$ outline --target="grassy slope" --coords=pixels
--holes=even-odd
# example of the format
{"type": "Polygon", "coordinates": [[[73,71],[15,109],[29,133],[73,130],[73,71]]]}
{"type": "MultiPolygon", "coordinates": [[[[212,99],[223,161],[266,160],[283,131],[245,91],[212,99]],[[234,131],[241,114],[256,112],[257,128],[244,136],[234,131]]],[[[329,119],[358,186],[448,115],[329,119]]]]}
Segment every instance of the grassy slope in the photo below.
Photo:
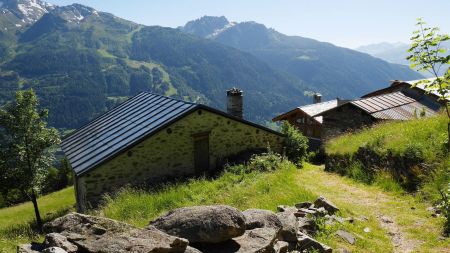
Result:
{"type": "MultiPolygon", "coordinates": [[[[8,208],[0,209],[0,252],[15,252],[15,248],[17,244],[30,242],[30,240],[41,240],[40,236],[35,233],[32,228],[34,225],[34,210],[31,201],[23,204],[8,208]]],[[[72,187],[70,187],[43,197],[38,199],[41,214],[44,220],[47,221],[64,214],[74,209],[74,191],[72,187]]]]}
{"type": "Polygon", "coordinates": [[[228,174],[216,181],[199,180],[173,187],[168,187],[162,191],[155,194],[150,194],[141,192],[125,191],[115,199],[110,201],[101,211],[102,215],[134,224],[138,226],[146,226],[149,221],[168,210],[181,206],[215,204],[228,204],[243,210],[250,208],[258,208],[275,210],[277,205],[283,204],[292,205],[297,202],[308,200],[313,200],[319,195],[326,196],[342,208],[342,217],[368,217],[368,221],[357,221],[353,224],[346,223],[327,226],[326,232],[319,235],[319,239],[335,248],[346,248],[354,252],[391,252],[394,248],[387,230],[382,227],[378,217],[383,215],[392,218],[398,233],[402,235],[404,244],[417,252],[444,252],[448,241],[439,241],[443,219],[433,218],[426,210],[428,206],[419,200],[401,192],[394,193],[384,192],[379,186],[369,186],[332,174],[324,172],[322,167],[307,165],[302,169],[298,170],[289,166],[273,173],[253,174],[243,176],[228,174]],[[357,235],[357,243],[353,246],[347,244],[335,236],[334,232],[340,227],[357,235]],[[370,234],[362,231],[367,227],[371,229],[370,234]]]}
{"type": "MultiPolygon", "coordinates": [[[[327,232],[320,234],[318,238],[336,249],[345,247],[353,252],[391,252],[393,248],[388,231],[382,228],[377,216],[384,215],[391,217],[404,235],[406,241],[413,245],[416,252],[444,252],[450,241],[438,241],[442,225],[442,219],[434,218],[425,210],[427,206],[409,195],[385,192],[376,186],[367,186],[342,177],[324,172],[322,167],[307,164],[303,169],[298,170],[294,166],[286,164],[277,172],[241,175],[228,174],[216,180],[193,180],[187,183],[180,184],[176,187],[170,186],[160,192],[152,194],[128,190],[123,192],[115,199],[110,201],[103,209],[99,210],[97,214],[131,223],[138,226],[145,226],[152,219],[172,208],[183,206],[213,204],[228,204],[242,209],[253,208],[261,208],[275,210],[277,205],[282,204],[292,205],[297,202],[308,200],[313,200],[319,195],[325,196],[334,202],[341,208],[343,217],[356,217],[367,216],[368,221],[357,221],[353,224],[346,223],[327,227],[327,232]],[[338,228],[343,228],[357,235],[356,245],[352,246],[347,244],[333,234],[338,228]],[[371,228],[370,234],[362,232],[365,227],[371,228]],[[415,210],[410,209],[415,206],[415,210]]],[[[27,204],[19,206],[0,210],[0,248],[5,252],[14,252],[15,244],[30,241],[26,233],[20,237],[6,228],[10,226],[23,227],[28,227],[27,222],[33,220],[31,204],[27,204]]],[[[44,213],[63,213],[73,205],[73,190],[70,188],[45,197],[40,200],[44,213]]],[[[34,240],[41,239],[35,236],[34,240]]]]}
{"type": "MultiPolygon", "coordinates": [[[[328,141],[325,148],[327,154],[347,154],[352,155],[358,151],[358,147],[369,146],[378,153],[383,155],[389,152],[401,155],[405,155],[405,150],[409,149],[420,152],[426,164],[430,165],[435,171],[432,177],[423,178],[420,192],[426,199],[434,202],[440,200],[441,197],[437,189],[447,185],[450,179],[450,155],[445,153],[445,143],[447,139],[447,117],[444,113],[436,117],[403,122],[389,122],[380,124],[374,127],[353,133],[346,134],[328,141]]],[[[387,175],[376,175],[375,183],[384,184],[384,189],[399,190],[399,188],[391,184],[392,180],[386,179],[387,175]]]]}
{"type": "Polygon", "coordinates": [[[426,160],[431,162],[442,156],[442,148],[446,140],[447,116],[442,114],[437,117],[435,117],[404,122],[399,121],[380,124],[372,128],[362,130],[356,133],[350,133],[331,140],[326,145],[326,152],[330,154],[352,154],[356,152],[360,146],[375,145],[380,148],[379,152],[385,152],[389,149],[395,153],[403,153],[408,146],[414,146],[419,148],[423,153],[426,160]]]}

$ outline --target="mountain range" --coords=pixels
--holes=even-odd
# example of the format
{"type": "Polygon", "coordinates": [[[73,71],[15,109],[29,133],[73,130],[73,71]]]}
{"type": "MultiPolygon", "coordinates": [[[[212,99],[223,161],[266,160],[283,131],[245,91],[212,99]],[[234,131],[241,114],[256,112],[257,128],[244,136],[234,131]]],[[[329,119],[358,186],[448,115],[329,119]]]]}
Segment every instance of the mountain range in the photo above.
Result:
{"type": "Polygon", "coordinates": [[[288,36],[255,22],[230,22],[224,17],[215,17],[205,16],[199,19],[189,22],[183,27],[178,28],[183,31],[230,46],[249,53],[266,62],[272,67],[296,77],[313,86],[315,90],[320,92],[327,98],[352,98],[387,85],[389,80],[396,79],[416,79],[422,77],[407,67],[396,64],[390,64],[377,58],[349,49],[335,46],[332,44],[298,36],[288,36]]]}
{"type": "Polygon", "coordinates": [[[50,109],[50,124],[59,128],[76,128],[142,90],[150,91],[186,100],[203,103],[221,109],[225,107],[225,90],[235,86],[245,90],[245,117],[250,120],[263,122],[292,107],[310,102],[309,93],[320,91],[327,97],[356,97],[374,89],[386,86],[389,79],[416,79],[420,76],[402,66],[391,64],[362,53],[305,38],[286,36],[255,22],[233,23],[222,17],[204,17],[177,29],[137,24],[83,5],[55,6],[39,0],[0,0],[0,104],[11,100],[16,89],[35,88],[43,106],[50,109]]]}
{"type": "MultiPolygon", "coordinates": [[[[369,54],[373,56],[384,60],[391,63],[406,65],[410,65],[411,63],[407,59],[408,54],[409,56],[408,50],[411,46],[409,44],[400,42],[393,43],[385,42],[377,43],[361,46],[355,49],[355,50],[369,54]]],[[[438,74],[443,75],[449,66],[443,66],[440,70],[438,74]]],[[[447,49],[450,49],[450,42],[444,42],[441,46],[447,49]]],[[[434,77],[429,73],[425,72],[421,74],[427,77],[434,77]]]]}

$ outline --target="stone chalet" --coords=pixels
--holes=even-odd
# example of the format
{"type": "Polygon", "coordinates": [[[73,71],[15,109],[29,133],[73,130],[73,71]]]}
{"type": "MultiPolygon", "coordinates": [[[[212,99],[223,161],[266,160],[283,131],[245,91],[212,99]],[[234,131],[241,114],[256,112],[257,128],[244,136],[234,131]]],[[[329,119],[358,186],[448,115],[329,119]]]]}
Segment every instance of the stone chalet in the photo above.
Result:
{"type": "Polygon", "coordinates": [[[422,117],[429,117],[439,113],[444,104],[435,92],[427,93],[424,91],[423,86],[412,87],[418,80],[408,82],[395,80],[389,87],[375,91],[366,95],[359,99],[348,102],[336,107],[320,113],[316,116],[323,116],[322,129],[322,138],[327,139],[341,134],[350,131],[373,125],[379,122],[389,120],[409,120],[422,117]]]}
{"type": "Polygon", "coordinates": [[[170,178],[179,178],[211,172],[219,165],[224,163],[228,157],[247,151],[266,149],[269,144],[274,151],[282,152],[283,135],[270,129],[242,119],[242,92],[235,89],[228,91],[228,114],[204,105],[196,104],[146,92],[141,93],[102,115],[64,139],[62,143],[62,148],[70,162],[75,175],[75,187],[77,207],[80,212],[97,205],[105,193],[112,193],[126,185],[154,184],[170,178]]]}

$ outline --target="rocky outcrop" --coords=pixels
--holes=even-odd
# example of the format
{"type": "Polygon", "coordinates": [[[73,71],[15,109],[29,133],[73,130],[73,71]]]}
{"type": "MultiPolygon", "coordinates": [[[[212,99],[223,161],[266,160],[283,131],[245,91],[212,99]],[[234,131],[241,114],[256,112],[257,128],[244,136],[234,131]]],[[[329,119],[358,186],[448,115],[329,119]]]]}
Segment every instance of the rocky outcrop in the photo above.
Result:
{"type": "MultiPolygon", "coordinates": [[[[124,223],[105,218],[97,217],[75,213],[72,213],[48,223],[44,227],[45,231],[49,232],[43,245],[47,248],[43,252],[56,246],[66,252],[131,252],[169,252],[180,253],[185,251],[189,242],[185,239],[169,235],[153,227],[149,227],[145,229],[140,229],[124,223]]],[[[60,250],[54,252],[61,252],[60,250]]]]}
{"type": "Polygon", "coordinates": [[[171,235],[185,238],[192,243],[213,243],[222,242],[232,238],[240,236],[245,233],[245,216],[237,209],[232,207],[221,205],[216,206],[198,206],[175,209],[153,221],[149,224],[171,235]]]}
{"type": "MultiPolygon", "coordinates": [[[[44,229],[48,232],[43,243],[18,246],[18,253],[117,253],[125,252],[182,253],[273,253],[306,252],[312,251],[325,253],[332,252],[331,248],[317,241],[312,237],[319,229],[316,223],[316,217],[324,218],[330,222],[339,222],[348,220],[338,217],[334,214],[338,209],[334,204],[320,196],[314,203],[307,202],[299,203],[295,207],[287,206],[278,206],[278,214],[268,210],[254,209],[249,209],[242,212],[232,207],[223,205],[213,206],[199,206],[175,209],[151,222],[146,228],[139,228],[120,222],[105,218],[73,213],[67,215],[45,224],[44,229]]],[[[345,231],[339,231],[335,234],[350,243],[354,243],[352,235],[345,231]]]]}

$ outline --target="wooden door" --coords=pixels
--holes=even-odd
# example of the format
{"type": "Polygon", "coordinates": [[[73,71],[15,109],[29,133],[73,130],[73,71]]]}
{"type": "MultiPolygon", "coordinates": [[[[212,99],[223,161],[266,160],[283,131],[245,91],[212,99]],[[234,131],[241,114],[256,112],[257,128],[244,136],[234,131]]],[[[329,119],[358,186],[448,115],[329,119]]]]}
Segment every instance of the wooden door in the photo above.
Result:
{"type": "Polygon", "coordinates": [[[201,134],[193,136],[194,138],[194,154],[195,170],[196,174],[200,175],[208,172],[209,170],[210,163],[209,148],[209,133],[204,133],[206,134],[201,134]]]}

